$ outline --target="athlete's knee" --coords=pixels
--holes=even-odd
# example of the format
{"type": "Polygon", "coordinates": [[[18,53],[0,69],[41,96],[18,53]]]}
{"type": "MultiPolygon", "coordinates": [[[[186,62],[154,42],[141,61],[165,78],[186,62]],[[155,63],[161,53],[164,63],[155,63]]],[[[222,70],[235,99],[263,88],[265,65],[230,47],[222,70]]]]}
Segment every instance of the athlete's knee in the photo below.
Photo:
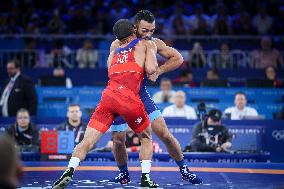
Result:
{"type": "Polygon", "coordinates": [[[85,149],[86,150],[91,150],[93,148],[94,144],[94,140],[89,137],[84,137],[84,138],[77,146],[77,148],[81,148],[80,147],[85,149]]]}
{"type": "Polygon", "coordinates": [[[146,141],[151,141],[152,140],[151,129],[149,126],[148,128],[143,131],[140,133],[138,135],[141,141],[143,140],[146,141]]]}
{"type": "Polygon", "coordinates": [[[125,144],[126,137],[125,132],[113,132],[112,134],[113,142],[113,146],[117,147],[118,146],[124,146],[125,144]]]}
{"type": "Polygon", "coordinates": [[[172,135],[167,127],[167,126],[163,118],[159,119],[156,119],[156,120],[152,122],[152,129],[155,134],[162,140],[164,141],[167,140],[171,140],[172,136],[172,135]]]}

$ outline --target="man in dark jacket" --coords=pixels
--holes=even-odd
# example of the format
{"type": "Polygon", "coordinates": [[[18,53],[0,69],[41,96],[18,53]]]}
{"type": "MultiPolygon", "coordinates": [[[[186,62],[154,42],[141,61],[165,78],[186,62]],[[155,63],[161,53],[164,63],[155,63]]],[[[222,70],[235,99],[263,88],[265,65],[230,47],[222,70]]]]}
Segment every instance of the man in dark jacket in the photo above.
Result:
{"type": "Polygon", "coordinates": [[[12,125],[7,129],[7,133],[15,140],[15,142],[20,149],[20,151],[38,151],[39,147],[39,132],[35,125],[32,124],[30,120],[30,116],[28,110],[22,108],[18,110],[16,118],[16,123],[12,125]]]}
{"type": "Polygon", "coordinates": [[[7,66],[7,70],[9,78],[9,79],[5,81],[1,92],[0,101],[0,113],[3,117],[12,116],[16,116],[17,111],[21,108],[25,108],[29,111],[30,115],[36,115],[37,109],[37,98],[35,88],[33,83],[29,77],[22,74],[21,74],[19,61],[15,60],[12,60],[8,62],[7,66]]]}
{"type": "Polygon", "coordinates": [[[67,119],[64,123],[60,124],[57,128],[58,131],[73,131],[74,133],[74,140],[76,146],[83,138],[86,127],[86,124],[83,122],[82,117],[82,113],[80,109],[80,105],[78,104],[70,104],[68,107],[67,115],[67,119]]]}
{"type": "Polygon", "coordinates": [[[196,125],[193,129],[192,136],[192,140],[190,145],[191,149],[190,151],[203,152],[227,152],[231,146],[231,136],[229,133],[227,128],[221,124],[221,122],[222,112],[216,109],[212,109],[208,114],[208,116],[205,121],[203,126],[201,122],[196,125]]]}

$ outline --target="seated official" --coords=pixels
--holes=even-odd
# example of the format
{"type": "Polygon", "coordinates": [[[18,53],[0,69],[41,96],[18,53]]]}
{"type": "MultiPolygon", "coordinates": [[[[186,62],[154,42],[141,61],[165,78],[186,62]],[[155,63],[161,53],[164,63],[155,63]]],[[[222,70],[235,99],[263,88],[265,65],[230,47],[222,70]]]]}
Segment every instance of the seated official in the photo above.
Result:
{"type": "Polygon", "coordinates": [[[193,129],[192,136],[192,140],[189,147],[188,145],[184,151],[205,152],[228,152],[231,146],[232,146],[231,142],[231,138],[232,138],[228,131],[226,127],[222,125],[221,120],[222,115],[221,111],[220,111],[216,109],[212,109],[208,114],[208,116],[205,120],[204,125],[202,125],[202,122],[198,123],[193,129]]]}
{"type": "Polygon", "coordinates": [[[164,117],[182,117],[188,119],[197,119],[197,116],[195,111],[192,107],[185,104],[186,100],[186,96],[184,92],[180,90],[181,91],[177,91],[175,94],[174,100],[175,104],[165,107],[162,113],[164,117]]]}
{"type": "Polygon", "coordinates": [[[67,118],[65,122],[60,124],[57,128],[58,131],[73,131],[74,133],[74,140],[76,146],[83,138],[86,127],[86,124],[83,122],[82,117],[82,112],[80,109],[80,105],[78,104],[71,104],[68,106],[67,117],[67,118]]]}
{"type": "Polygon", "coordinates": [[[172,90],[172,84],[170,79],[166,78],[162,78],[160,84],[160,91],[156,92],[153,96],[153,101],[156,103],[172,103],[174,102],[174,98],[175,92],[176,91],[172,90]]]}
{"type": "Polygon", "coordinates": [[[29,113],[27,109],[22,108],[17,111],[16,120],[16,122],[7,129],[7,133],[12,137],[19,148],[20,151],[39,151],[39,132],[36,126],[31,123],[29,113]]]}
{"type": "Polygon", "coordinates": [[[226,111],[224,112],[226,116],[233,120],[251,119],[256,118],[258,117],[258,113],[254,108],[250,107],[247,106],[247,98],[244,92],[238,92],[235,94],[235,98],[234,101],[235,105],[234,107],[230,107],[224,110],[226,111]]]}

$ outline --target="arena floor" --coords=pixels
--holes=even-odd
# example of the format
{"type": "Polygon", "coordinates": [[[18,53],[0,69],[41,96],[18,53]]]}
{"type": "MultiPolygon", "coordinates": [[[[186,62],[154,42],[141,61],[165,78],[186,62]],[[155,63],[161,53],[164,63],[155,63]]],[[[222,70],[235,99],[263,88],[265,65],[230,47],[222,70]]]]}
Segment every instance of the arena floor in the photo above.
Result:
{"type": "MultiPolygon", "coordinates": [[[[192,163],[190,169],[203,178],[203,184],[197,186],[181,181],[179,173],[175,163],[163,162],[154,162],[152,165],[152,171],[151,176],[156,182],[160,184],[160,188],[187,188],[210,189],[277,189],[284,188],[284,164],[266,163],[192,163]]],[[[115,162],[83,162],[74,175],[74,181],[66,188],[139,188],[140,169],[139,162],[133,162],[129,163],[130,174],[132,182],[125,186],[118,184],[107,183],[107,180],[112,178],[117,174],[117,170],[115,162]]],[[[24,175],[21,184],[21,188],[51,188],[53,181],[60,177],[68,162],[24,162],[24,175]]]]}

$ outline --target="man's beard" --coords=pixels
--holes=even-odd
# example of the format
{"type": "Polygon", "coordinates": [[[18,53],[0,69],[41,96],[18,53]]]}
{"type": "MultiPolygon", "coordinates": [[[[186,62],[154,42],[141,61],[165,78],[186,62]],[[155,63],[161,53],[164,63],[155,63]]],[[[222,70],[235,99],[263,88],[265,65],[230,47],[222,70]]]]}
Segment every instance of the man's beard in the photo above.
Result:
{"type": "Polygon", "coordinates": [[[10,76],[8,77],[12,78],[18,73],[12,73],[7,75],[10,76]]]}
{"type": "Polygon", "coordinates": [[[136,34],[137,38],[142,38],[148,40],[152,39],[150,38],[152,37],[144,36],[146,37],[142,37],[142,35],[140,35],[137,31],[136,34]]]}

